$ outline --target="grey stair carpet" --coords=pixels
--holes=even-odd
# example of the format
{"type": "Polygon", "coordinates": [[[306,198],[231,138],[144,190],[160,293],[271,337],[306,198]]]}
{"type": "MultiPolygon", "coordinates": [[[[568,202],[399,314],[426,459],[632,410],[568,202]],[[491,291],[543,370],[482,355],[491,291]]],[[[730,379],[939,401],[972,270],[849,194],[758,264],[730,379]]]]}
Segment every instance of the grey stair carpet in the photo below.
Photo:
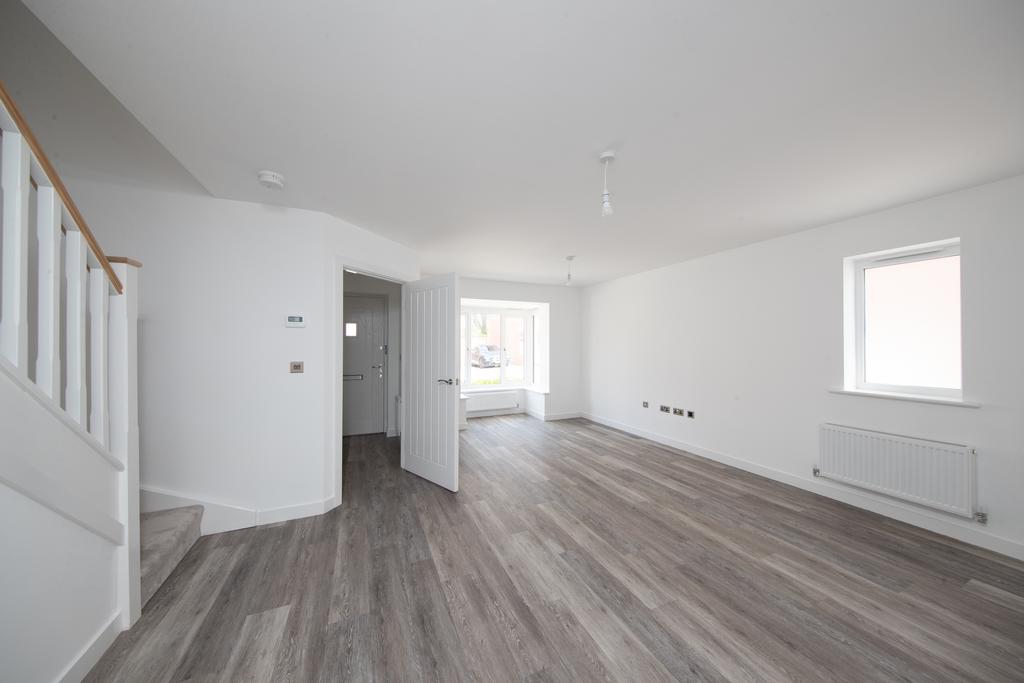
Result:
{"type": "Polygon", "coordinates": [[[143,607],[171,573],[200,536],[200,527],[204,507],[196,505],[141,514],[141,596],[143,607]]]}

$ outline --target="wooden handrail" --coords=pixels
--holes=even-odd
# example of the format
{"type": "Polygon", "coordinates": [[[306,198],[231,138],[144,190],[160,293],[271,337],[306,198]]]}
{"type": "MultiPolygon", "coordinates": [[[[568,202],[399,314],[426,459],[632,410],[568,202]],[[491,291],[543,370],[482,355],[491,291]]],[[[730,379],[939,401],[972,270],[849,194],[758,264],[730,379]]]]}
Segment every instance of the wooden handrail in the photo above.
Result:
{"type": "Polygon", "coordinates": [[[138,260],[131,257],[115,256],[108,256],[108,260],[112,263],[121,263],[132,266],[138,268],[142,268],[143,265],[141,261],[138,260]]]}
{"type": "Polygon", "coordinates": [[[2,81],[0,81],[0,98],[42,169],[49,179],[65,207],[78,228],[87,244],[106,274],[117,293],[123,293],[123,286],[112,267],[110,261],[103,251],[60,177],[44,152],[41,146],[2,81]]]}

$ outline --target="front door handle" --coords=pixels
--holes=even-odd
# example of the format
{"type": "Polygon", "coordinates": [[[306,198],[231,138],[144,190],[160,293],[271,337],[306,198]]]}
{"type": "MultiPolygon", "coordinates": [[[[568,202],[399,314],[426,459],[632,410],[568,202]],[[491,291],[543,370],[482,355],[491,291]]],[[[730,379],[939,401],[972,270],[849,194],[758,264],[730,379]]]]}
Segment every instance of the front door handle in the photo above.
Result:
{"type": "Polygon", "coordinates": [[[448,385],[453,385],[455,380],[451,379],[438,379],[437,382],[440,383],[444,383],[448,385]]]}

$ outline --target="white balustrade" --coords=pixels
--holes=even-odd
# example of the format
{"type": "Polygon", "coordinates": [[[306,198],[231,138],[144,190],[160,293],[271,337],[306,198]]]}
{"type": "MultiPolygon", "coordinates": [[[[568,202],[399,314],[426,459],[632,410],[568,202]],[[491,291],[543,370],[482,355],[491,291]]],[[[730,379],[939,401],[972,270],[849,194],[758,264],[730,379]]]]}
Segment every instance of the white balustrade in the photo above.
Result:
{"type": "MultiPolygon", "coordinates": [[[[118,543],[118,593],[125,629],[140,616],[139,565],[139,472],[137,304],[138,263],[125,258],[108,261],[4,87],[0,84],[0,185],[4,205],[0,219],[0,371],[24,388],[26,399],[41,402],[63,425],[77,433],[118,473],[118,501],[96,505],[97,509],[117,509],[117,521],[102,525],[101,536],[118,543]],[[30,225],[31,208],[35,209],[35,225],[30,225]],[[29,301],[37,302],[30,316],[29,301]],[[30,264],[30,254],[39,260],[30,264]]],[[[74,521],[76,515],[60,509],[60,501],[40,494],[34,497],[74,521]]],[[[97,534],[96,525],[80,519],[79,523],[97,534]]],[[[17,479],[16,473],[0,472],[4,477],[17,479]]],[[[29,481],[19,490],[32,491],[29,481]]]]}

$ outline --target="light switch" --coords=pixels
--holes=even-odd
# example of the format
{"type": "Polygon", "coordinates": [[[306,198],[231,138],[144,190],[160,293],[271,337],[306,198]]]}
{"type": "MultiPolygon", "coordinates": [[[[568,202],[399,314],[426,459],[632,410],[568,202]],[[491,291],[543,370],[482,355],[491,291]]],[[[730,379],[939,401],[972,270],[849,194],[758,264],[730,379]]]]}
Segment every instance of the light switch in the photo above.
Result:
{"type": "Polygon", "coordinates": [[[294,374],[297,373],[304,373],[304,361],[291,361],[290,364],[290,372],[294,374]]]}

